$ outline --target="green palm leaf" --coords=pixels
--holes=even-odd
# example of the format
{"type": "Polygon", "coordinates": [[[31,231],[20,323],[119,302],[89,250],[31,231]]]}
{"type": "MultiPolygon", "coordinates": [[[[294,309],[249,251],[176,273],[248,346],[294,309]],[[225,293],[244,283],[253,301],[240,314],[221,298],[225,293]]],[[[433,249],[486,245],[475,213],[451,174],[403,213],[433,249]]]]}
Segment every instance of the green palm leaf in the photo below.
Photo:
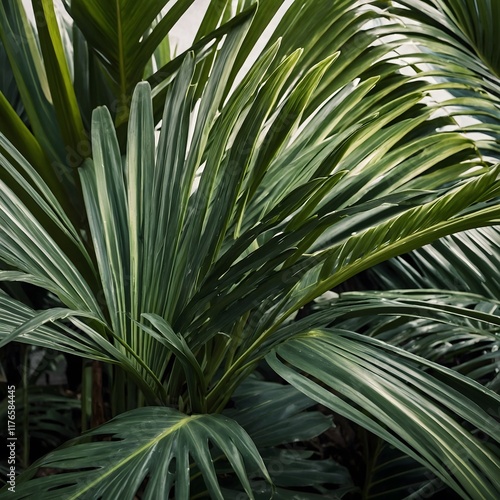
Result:
{"type": "MultiPolygon", "coordinates": [[[[482,67],[487,70],[483,72],[487,78],[493,80],[488,74],[500,77],[500,59],[494,42],[495,38],[495,27],[494,20],[500,16],[500,10],[497,2],[493,0],[461,0],[456,2],[448,0],[432,0],[425,2],[420,1],[404,0],[401,4],[411,8],[402,15],[412,17],[427,26],[437,28],[441,33],[441,39],[451,50],[448,55],[450,59],[454,57],[469,61],[474,61],[474,65],[462,64],[466,67],[482,67]]],[[[421,32],[425,36],[425,29],[421,32]]]]}
{"type": "MultiPolygon", "coordinates": [[[[55,14],[54,6],[52,0],[33,0],[34,15],[36,20],[43,59],[51,96],[55,111],[66,147],[75,149],[79,146],[79,151],[84,150],[83,143],[87,141],[80,112],[76,98],[64,49],[55,14]]],[[[87,156],[90,152],[88,147],[86,147],[87,156]]]]}
{"type": "MultiPolygon", "coordinates": [[[[29,209],[22,202],[16,194],[1,181],[2,189],[0,196],[0,214],[2,239],[0,243],[0,256],[4,262],[44,283],[46,287],[59,296],[62,302],[77,309],[96,312],[99,316],[99,307],[89,285],[82,276],[79,270],[66,254],[63,247],[58,245],[29,209]]],[[[39,201],[46,214],[53,217],[54,211],[37,195],[33,195],[35,201],[39,201]]],[[[31,187],[30,192],[36,192],[31,187]]],[[[82,257],[85,259],[85,252],[82,257]]],[[[86,266],[88,270],[88,260],[86,266]]]]}
{"type": "Polygon", "coordinates": [[[317,411],[309,411],[315,402],[292,387],[257,379],[250,376],[235,392],[233,398],[234,408],[225,410],[225,414],[238,422],[248,433],[257,446],[264,448],[300,441],[306,441],[321,434],[332,426],[331,419],[317,411]],[[267,417],[263,422],[262,417],[264,413],[267,417]]]}
{"type": "MultiPolygon", "coordinates": [[[[65,164],[66,152],[64,148],[63,132],[59,129],[55,110],[52,105],[49,85],[40,50],[36,43],[37,38],[21,3],[13,0],[9,0],[0,6],[0,36],[10,64],[22,101],[34,137],[45,153],[46,159],[42,157],[35,164],[44,175],[47,180],[56,173],[63,179],[71,183],[72,179],[68,177],[65,164]],[[50,171],[48,168],[46,158],[52,163],[50,171]]],[[[37,152],[37,147],[34,141],[30,139],[27,150],[20,150],[27,157],[37,152]]],[[[18,122],[12,133],[22,134],[26,136],[26,132],[18,122]]]]}
{"type": "MultiPolygon", "coordinates": [[[[34,345],[91,358],[111,361],[100,344],[98,333],[93,340],[86,337],[79,332],[60,324],[48,326],[41,323],[36,328],[25,331],[21,330],[20,335],[16,335],[16,340],[34,345]]],[[[0,295],[0,336],[2,341],[10,335],[30,322],[37,322],[37,312],[17,300],[10,297],[2,291],[0,295]]],[[[40,285],[44,283],[34,282],[40,285]]]]}
{"type": "MultiPolygon", "coordinates": [[[[72,413],[80,409],[82,403],[77,399],[59,395],[55,391],[49,392],[45,386],[29,386],[27,393],[28,397],[27,402],[22,392],[16,402],[16,414],[21,423],[29,413],[29,418],[25,419],[29,422],[29,437],[32,441],[39,440],[53,447],[59,446],[63,442],[72,438],[78,434],[77,427],[73,419],[72,413]]],[[[7,429],[7,414],[8,402],[5,398],[0,405],[0,421],[6,424],[3,428],[7,429]]],[[[8,437],[6,431],[4,437],[8,437]]]]}
{"type": "Polygon", "coordinates": [[[490,226],[448,236],[412,252],[406,256],[391,260],[379,267],[375,267],[371,272],[372,276],[385,287],[394,289],[405,288],[429,288],[451,290],[456,290],[478,294],[493,299],[500,297],[500,285],[496,271],[500,266],[500,255],[498,251],[498,243],[500,239],[499,226],[490,226]]]}
{"type": "Polygon", "coordinates": [[[337,330],[333,331],[313,331],[286,342],[266,358],[272,368],[298,389],[335,411],[358,423],[426,466],[464,498],[493,498],[499,495],[499,484],[494,480],[497,461],[492,451],[461,424],[464,419],[497,443],[500,438],[495,423],[495,412],[499,399],[497,395],[465,377],[384,343],[350,332],[337,330]],[[336,392],[330,392],[313,380],[301,375],[300,370],[312,376],[336,392]],[[431,367],[438,377],[420,371],[419,365],[431,367]],[[475,394],[480,405],[463,396],[464,393],[475,394]],[[455,382],[456,390],[443,381],[442,377],[455,382]],[[290,364],[284,364],[277,356],[290,364]]]}
{"type": "Polygon", "coordinates": [[[147,63],[159,43],[167,34],[170,28],[190,5],[193,0],[181,1],[176,5],[145,39],[141,40],[168,2],[167,0],[152,0],[140,5],[130,1],[118,0],[110,4],[105,4],[95,1],[90,2],[77,0],[70,3],[70,12],[76,24],[84,35],[87,42],[99,58],[112,80],[115,95],[124,97],[130,95],[132,89],[142,77],[147,63]],[[152,37],[157,41],[156,45],[146,41],[152,37]],[[148,45],[148,50],[142,50],[144,45],[148,45]]]}
{"type": "MultiPolygon", "coordinates": [[[[71,2],[69,9],[76,25],[83,34],[89,47],[99,60],[111,82],[113,92],[118,101],[116,119],[117,126],[123,123],[128,119],[129,101],[135,86],[144,77],[147,66],[157,49],[165,40],[172,28],[194,2],[190,0],[183,0],[173,3],[166,0],[151,0],[141,6],[129,1],[117,0],[111,5],[104,5],[98,2],[77,1],[71,2]]],[[[233,20],[221,18],[220,9],[230,12],[230,2],[213,2],[209,3],[193,49],[197,51],[209,44],[214,38],[221,39],[227,32],[232,33],[230,27],[234,24],[233,20]]],[[[176,60],[167,62],[148,78],[154,86],[165,83],[178,67],[184,56],[182,53],[176,60]]],[[[211,70],[215,54],[212,50],[212,57],[200,64],[206,64],[207,71],[211,70]]],[[[252,6],[245,15],[234,17],[244,22],[255,10],[252,6]]],[[[201,92],[206,81],[206,74],[197,92],[201,92]]],[[[238,6],[236,14],[241,14],[241,10],[238,6]]]]}
{"type": "MultiPolygon", "coordinates": [[[[341,494],[343,490],[348,491],[350,486],[354,489],[351,478],[346,468],[329,459],[319,459],[315,451],[304,449],[306,442],[333,427],[331,418],[311,408],[315,402],[291,386],[269,382],[250,376],[236,391],[232,399],[236,407],[224,410],[224,414],[234,419],[244,428],[261,451],[262,456],[277,490],[278,499],[287,494],[301,495],[300,488],[313,487],[318,493],[322,491],[322,484],[339,485],[334,494],[341,494]]],[[[253,490],[260,490],[266,487],[262,481],[253,490]]]]}
{"type": "Polygon", "coordinates": [[[229,418],[219,415],[198,415],[188,416],[170,408],[146,407],[122,414],[104,425],[87,433],[64,447],[49,454],[35,464],[19,481],[13,498],[28,498],[36,494],[46,499],[92,497],[114,498],[119,493],[130,499],[141,489],[143,499],[167,498],[175,483],[175,499],[184,500],[191,498],[190,475],[199,472],[203,478],[207,493],[211,498],[224,499],[213,463],[222,457],[215,456],[210,444],[215,445],[224,458],[231,464],[249,498],[254,498],[246,468],[258,470],[261,477],[271,481],[262,460],[254,444],[242,428],[229,418]],[[60,468],[63,473],[23,482],[23,477],[29,478],[40,467],[60,468]],[[112,440],[88,442],[89,438],[97,438],[111,435],[112,440]],[[78,469],[88,469],[85,475],[79,474],[78,469]]]}
{"type": "Polygon", "coordinates": [[[397,346],[424,358],[450,367],[494,389],[498,365],[498,335],[500,323],[498,302],[478,295],[459,292],[432,290],[393,290],[385,292],[347,292],[329,299],[324,298],[317,301],[312,307],[313,314],[284,328],[288,336],[309,328],[318,328],[326,324],[334,325],[338,328],[354,331],[361,331],[366,335],[397,346]]]}

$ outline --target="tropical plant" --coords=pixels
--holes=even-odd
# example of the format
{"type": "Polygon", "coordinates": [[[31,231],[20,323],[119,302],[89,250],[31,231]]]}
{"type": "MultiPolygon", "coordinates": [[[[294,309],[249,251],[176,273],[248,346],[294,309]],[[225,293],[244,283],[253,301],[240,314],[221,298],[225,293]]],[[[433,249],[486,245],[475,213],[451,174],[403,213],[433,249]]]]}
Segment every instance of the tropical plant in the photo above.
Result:
{"type": "Polygon", "coordinates": [[[131,2],[67,1],[65,14],[50,0],[32,0],[34,26],[20,0],[5,0],[0,7],[1,64],[0,123],[0,281],[0,346],[14,342],[84,357],[83,396],[82,425],[99,424],[41,458],[19,476],[12,498],[276,498],[421,497],[447,486],[463,498],[499,498],[498,354],[499,311],[498,280],[499,166],[500,58],[494,33],[500,5],[496,0],[307,1],[195,0],[131,2]],[[351,422],[362,436],[366,477],[355,485],[347,468],[303,445],[332,429],[332,418],[351,422]],[[189,49],[176,55],[169,32],[194,6],[204,12],[189,49]],[[340,292],[362,274],[378,290],[340,292]],[[110,390],[110,421],[100,413],[102,376],[110,390]],[[42,297],[42,306],[33,307],[25,284],[42,297]],[[270,368],[280,377],[269,380],[270,368]]]}

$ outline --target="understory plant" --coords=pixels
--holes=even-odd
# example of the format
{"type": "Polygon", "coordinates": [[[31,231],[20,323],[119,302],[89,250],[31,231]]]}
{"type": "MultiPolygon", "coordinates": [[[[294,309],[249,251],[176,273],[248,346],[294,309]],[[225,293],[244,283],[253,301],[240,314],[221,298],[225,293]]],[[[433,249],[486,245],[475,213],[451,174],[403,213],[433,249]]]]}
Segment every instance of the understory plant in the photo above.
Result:
{"type": "Polygon", "coordinates": [[[0,6],[0,282],[0,347],[22,346],[19,362],[24,368],[18,389],[26,440],[38,430],[54,449],[30,465],[28,452],[17,460],[27,469],[0,493],[9,498],[167,499],[210,498],[422,498],[446,488],[462,498],[500,498],[499,459],[498,333],[500,324],[499,175],[500,58],[495,33],[500,7],[496,0],[358,0],[276,0],[148,1],[31,0],[32,15],[20,0],[4,0],[0,6]],[[33,373],[32,353],[84,358],[80,406],[83,433],[59,447],[53,436],[72,425],[57,425],[62,395],[48,394],[46,401],[33,373]],[[363,469],[356,474],[334,456],[319,453],[312,445],[330,439],[335,427],[355,429],[363,469]],[[170,32],[179,22],[189,24],[192,8],[203,15],[187,50],[177,51],[170,32]]]}

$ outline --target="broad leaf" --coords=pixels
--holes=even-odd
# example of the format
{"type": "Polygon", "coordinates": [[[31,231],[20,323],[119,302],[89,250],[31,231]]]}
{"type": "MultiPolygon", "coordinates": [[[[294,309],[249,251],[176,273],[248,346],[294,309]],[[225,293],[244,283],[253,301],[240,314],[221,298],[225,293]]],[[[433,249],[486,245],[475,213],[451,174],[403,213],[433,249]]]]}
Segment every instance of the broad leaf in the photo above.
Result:
{"type": "Polygon", "coordinates": [[[89,497],[94,498],[112,498],[118,496],[131,499],[141,489],[143,499],[167,498],[175,484],[175,499],[188,500],[194,493],[190,487],[190,476],[200,472],[206,487],[206,494],[215,499],[223,499],[213,462],[221,458],[213,454],[212,445],[216,445],[232,466],[249,498],[254,498],[246,468],[257,469],[263,478],[270,480],[262,460],[254,444],[242,428],[229,418],[218,415],[199,415],[187,416],[171,408],[159,407],[146,407],[122,414],[100,427],[71,442],[35,463],[32,468],[19,478],[13,499],[29,498],[35,495],[48,499],[89,497]],[[43,467],[61,469],[59,474],[31,479],[36,470],[43,467]],[[86,469],[85,473],[73,471],[86,469]]]}

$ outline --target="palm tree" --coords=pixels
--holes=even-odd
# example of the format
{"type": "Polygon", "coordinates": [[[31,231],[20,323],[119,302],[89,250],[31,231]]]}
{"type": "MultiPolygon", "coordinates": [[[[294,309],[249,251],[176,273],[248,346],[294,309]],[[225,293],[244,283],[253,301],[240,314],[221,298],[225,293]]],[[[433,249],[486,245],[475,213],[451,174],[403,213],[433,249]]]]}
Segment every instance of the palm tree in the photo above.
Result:
{"type": "Polygon", "coordinates": [[[209,1],[189,50],[176,55],[168,35],[194,2],[71,0],[64,15],[48,0],[33,0],[34,27],[19,0],[5,0],[0,7],[2,84],[0,96],[0,277],[6,288],[0,294],[0,346],[13,342],[93,359],[93,381],[84,367],[82,422],[102,423],[96,390],[90,405],[88,395],[104,375],[111,390],[111,418],[36,461],[16,480],[12,498],[266,498],[371,497],[421,498],[447,487],[463,498],[491,499],[499,497],[498,353],[498,238],[500,61],[494,34],[500,3],[486,0],[316,1],[209,1]],[[332,430],[332,416],[359,429],[366,471],[355,485],[346,467],[293,446],[332,430]],[[43,305],[35,309],[21,282],[42,291],[43,305]],[[266,32],[265,48],[249,68],[245,63],[266,32]],[[273,383],[266,374],[270,369],[280,377],[273,383]]]}

